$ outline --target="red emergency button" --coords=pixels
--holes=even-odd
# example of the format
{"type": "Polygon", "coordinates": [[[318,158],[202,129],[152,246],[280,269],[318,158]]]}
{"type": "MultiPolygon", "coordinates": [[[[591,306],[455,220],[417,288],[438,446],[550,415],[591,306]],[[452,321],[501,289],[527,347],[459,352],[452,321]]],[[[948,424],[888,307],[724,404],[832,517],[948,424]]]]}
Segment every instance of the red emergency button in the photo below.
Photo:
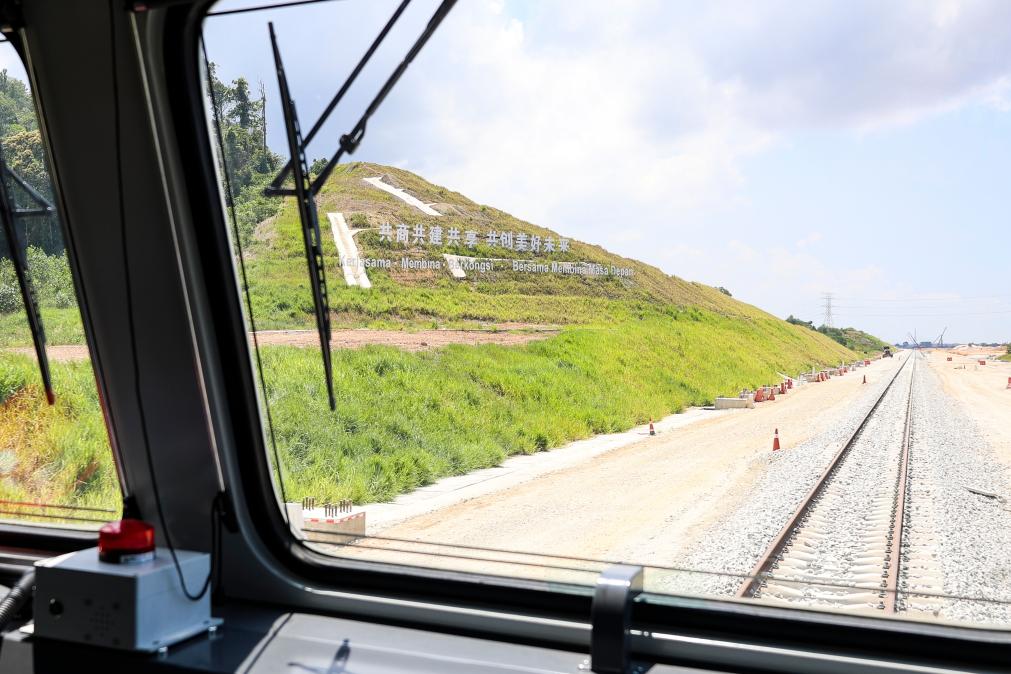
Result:
{"type": "Polygon", "coordinates": [[[133,519],[124,519],[104,525],[99,531],[99,559],[104,562],[119,563],[139,563],[152,560],[155,554],[155,531],[153,526],[141,520],[133,519]]]}

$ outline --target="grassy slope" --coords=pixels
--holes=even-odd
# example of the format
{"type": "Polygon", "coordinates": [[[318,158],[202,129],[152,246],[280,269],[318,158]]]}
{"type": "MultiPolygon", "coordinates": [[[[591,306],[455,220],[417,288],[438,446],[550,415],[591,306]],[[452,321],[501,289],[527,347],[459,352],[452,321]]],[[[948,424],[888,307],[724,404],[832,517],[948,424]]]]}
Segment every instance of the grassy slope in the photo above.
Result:
{"type": "MultiPolygon", "coordinates": [[[[787,323],[702,284],[688,282],[637,261],[616,257],[600,248],[574,241],[570,253],[549,258],[633,267],[634,281],[503,272],[458,282],[439,272],[410,274],[370,270],[371,292],[344,286],[336,266],[329,266],[330,294],[338,325],[402,328],[473,327],[498,321],[563,324],[561,335],[521,347],[455,346],[429,353],[404,353],[384,346],[336,353],[334,366],[339,398],[337,414],[327,410],[317,352],[288,348],[264,349],[267,385],[288,493],[326,499],[351,498],[359,502],[387,499],[442,476],[494,465],[510,454],[534,452],[597,433],[617,431],[748,386],[775,380],[777,372],[794,372],[855,357],[854,353],[822,335],[787,323]]],[[[404,222],[485,231],[492,229],[554,236],[558,235],[433,185],[406,171],[363,164],[342,165],[320,199],[320,212],[338,211],[358,223],[404,222]],[[450,216],[429,218],[398,199],[361,181],[379,174],[450,216]]],[[[254,311],[260,328],[311,326],[309,296],[295,211],[290,204],[271,225],[262,227],[249,253],[254,311]]],[[[364,257],[424,256],[423,250],[379,243],[377,231],[356,236],[364,257]]],[[[524,255],[501,249],[460,247],[436,251],[502,258],[524,255]]],[[[329,261],[337,259],[331,238],[324,235],[329,261]]]]}
{"type": "MultiPolygon", "coordinates": [[[[616,431],[741,388],[775,380],[777,372],[795,372],[857,356],[821,334],[785,322],[701,284],[685,281],[633,260],[618,258],[595,246],[573,241],[571,253],[551,258],[633,267],[634,280],[503,273],[457,282],[440,273],[415,272],[408,276],[371,270],[372,291],[343,286],[332,238],[324,233],[335,327],[381,326],[399,328],[472,327],[501,322],[551,323],[564,326],[559,335],[520,347],[457,345],[431,352],[407,353],[381,346],[335,353],[335,375],[339,404],[336,415],[326,408],[318,350],[268,346],[263,350],[267,387],[289,496],[327,499],[352,498],[359,502],[386,499],[441,477],[495,464],[509,454],[542,450],[596,433],[616,431]]],[[[0,450],[13,451],[19,475],[48,475],[49,479],[26,482],[24,497],[114,506],[117,499],[114,474],[88,364],[57,365],[60,402],[54,410],[41,409],[30,360],[0,354],[0,380],[15,382],[0,409],[0,450]],[[47,420],[17,439],[15,431],[35,417],[47,420]]],[[[451,215],[437,220],[445,228],[507,230],[545,236],[555,234],[391,168],[352,164],[340,168],[321,199],[320,213],[336,210],[375,227],[382,221],[435,224],[429,217],[360,179],[379,174],[451,215]]],[[[290,202],[276,219],[261,226],[247,254],[253,309],[258,329],[312,327],[311,304],[295,210],[290,202]]],[[[74,310],[46,310],[51,344],[82,342],[74,310]]],[[[376,231],[356,236],[365,256],[420,256],[423,251],[380,245],[376,231]]],[[[0,317],[3,345],[30,344],[19,317],[0,317]]],[[[517,254],[481,247],[477,250],[445,248],[445,252],[505,257],[517,254]]]]}
{"type": "Polygon", "coordinates": [[[338,392],[338,412],[328,410],[317,353],[291,347],[267,349],[264,360],[276,436],[282,451],[288,493],[328,499],[351,498],[359,502],[387,499],[439,477],[497,464],[508,454],[535,452],[598,433],[617,432],[693,405],[709,403],[715,396],[776,379],[776,371],[797,372],[813,364],[810,340],[783,327],[748,324],[709,312],[686,311],[675,320],[647,319],[610,327],[572,328],[553,338],[517,347],[455,345],[432,352],[406,353],[386,346],[336,352],[334,366],[338,392]]]}
{"type": "Polygon", "coordinates": [[[889,344],[874,336],[860,330],[850,327],[840,329],[844,346],[856,352],[868,355],[871,354],[880,354],[884,347],[889,344]]]}
{"type": "MultiPolygon", "coordinates": [[[[354,326],[396,324],[428,327],[497,321],[517,321],[582,324],[621,321],[668,306],[701,308],[728,315],[776,320],[764,312],[733,299],[708,286],[682,280],[643,263],[611,254],[599,247],[574,241],[569,253],[537,258],[563,261],[586,261],[634,268],[635,275],[631,283],[620,279],[499,272],[458,281],[441,272],[412,272],[410,278],[393,272],[369,270],[375,288],[371,292],[344,286],[336,266],[336,251],[330,236],[323,235],[329,257],[330,299],[339,322],[354,326]]],[[[350,218],[363,218],[374,228],[382,222],[436,225],[483,232],[492,229],[553,236],[557,234],[428,183],[413,174],[393,168],[357,163],[340,166],[318,201],[324,228],[329,228],[324,213],[338,210],[350,218]],[[427,203],[435,202],[451,214],[441,218],[426,216],[397,198],[362,182],[362,178],[382,175],[427,203]]],[[[261,328],[311,324],[311,304],[294,204],[289,203],[274,223],[258,232],[258,241],[251,247],[249,267],[255,314],[261,328]]],[[[421,257],[420,251],[397,244],[380,245],[377,230],[355,236],[364,256],[421,257]]],[[[476,248],[444,246],[440,252],[500,258],[528,258],[532,255],[480,245],[476,248]]]]}

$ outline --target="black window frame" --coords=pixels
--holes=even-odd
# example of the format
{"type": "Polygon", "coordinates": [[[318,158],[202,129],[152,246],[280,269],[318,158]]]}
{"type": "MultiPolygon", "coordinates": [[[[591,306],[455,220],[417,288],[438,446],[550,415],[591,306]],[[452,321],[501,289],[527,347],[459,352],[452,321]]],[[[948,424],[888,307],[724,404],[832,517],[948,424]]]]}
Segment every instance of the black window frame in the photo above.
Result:
{"type": "MultiPolygon", "coordinates": [[[[28,93],[31,98],[44,155],[44,162],[53,195],[53,201],[70,271],[90,364],[99,398],[103,401],[107,396],[105,378],[94,347],[94,337],[87,295],[81,280],[74,234],[68,223],[66,208],[51,151],[44,111],[40,103],[25,47],[18,32],[11,29],[1,42],[7,42],[17,55],[26,73],[28,93]]],[[[97,545],[99,531],[58,524],[43,524],[28,520],[21,522],[11,518],[0,521],[0,543],[3,547],[28,552],[23,561],[42,557],[51,552],[61,553],[79,550],[97,545]]],[[[106,436],[117,476],[120,492],[124,498],[129,494],[128,479],[122,468],[123,458],[118,449],[114,427],[109,411],[103,404],[102,413],[106,428],[106,436]]],[[[22,17],[16,9],[4,7],[0,10],[0,20],[13,27],[21,26],[22,17]]]]}

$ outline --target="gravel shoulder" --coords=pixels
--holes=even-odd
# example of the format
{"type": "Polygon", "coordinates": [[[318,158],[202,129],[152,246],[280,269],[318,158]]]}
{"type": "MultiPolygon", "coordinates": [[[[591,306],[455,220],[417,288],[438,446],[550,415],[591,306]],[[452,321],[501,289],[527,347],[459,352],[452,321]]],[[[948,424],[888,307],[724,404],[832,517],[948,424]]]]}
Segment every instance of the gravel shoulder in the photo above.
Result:
{"type": "Polygon", "coordinates": [[[908,514],[908,538],[903,547],[913,591],[909,596],[910,616],[1007,627],[1011,619],[1006,601],[1011,601],[1011,512],[1006,500],[1011,497],[1011,472],[988,440],[988,434],[965,403],[951,396],[936,367],[921,367],[914,390],[912,440],[910,452],[910,479],[912,484],[908,514]],[[995,495],[989,497],[969,490],[995,495]]]}

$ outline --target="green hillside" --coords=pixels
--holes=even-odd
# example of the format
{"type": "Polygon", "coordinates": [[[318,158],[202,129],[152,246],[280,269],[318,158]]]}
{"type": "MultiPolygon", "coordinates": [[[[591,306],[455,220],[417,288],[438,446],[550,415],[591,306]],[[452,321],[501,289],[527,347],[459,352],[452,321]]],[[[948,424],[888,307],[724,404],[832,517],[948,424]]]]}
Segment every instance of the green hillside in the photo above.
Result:
{"type": "MultiPolygon", "coordinates": [[[[613,432],[776,379],[778,372],[796,372],[856,358],[857,354],[823,335],[789,324],[706,285],[690,282],[582,241],[571,240],[568,252],[535,253],[488,246],[485,237],[490,230],[559,240],[563,234],[528,223],[399,169],[355,162],[336,170],[318,202],[323,230],[329,230],[327,212],[340,212],[352,228],[364,230],[355,236],[362,258],[393,260],[393,269],[367,269],[372,289],[347,286],[336,263],[338,256],[332,236],[324,234],[330,300],[336,328],[523,330],[546,325],[560,327],[558,335],[517,347],[458,345],[413,354],[381,345],[336,352],[334,367],[338,393],[338,413],[329,412],[316,351],[290,347],[265,347],[267,396],[274,406],[274,423],[289,493],[327,499],[384,500],[443,476],[497,464],[509,454],[535,452],[598,433],[613,432]],[[478,232],[482,237],[476,246],[386,241],[381,234],[382,224],[417,226],[478,232]],[[401,258],[439,261],[443,253],[495,260],[495,270],[455,280],[446,269],[418,271],[399,268],[401,258]],[[510,261],[521,259],[544,263],[581,262],[631,270],[631,276],[593,276],[514,272],[510,261]],[[440,211],[441,217],[427,215],[398,198],[363,181],[377,176],[440,211]]],[[[296,210],[291,202],[274,218],[258,227],[246,251],[254,316],[260,329],[312,327],[311,306],[296,210]]]]}
{"type": "MultiPolygon", "coordinates": [[[[467,280],[453,280],[448,273],[369,269],[373,290],[345,286],[336,265],[337,251],[330,236],[324,235],[324,246],[334,264],[327,268],[330,281],[330,304],[336,315],[336,326],[450,327],[499,322],[523,322],[561,324],[599,324],[662,315],[691,308],[752,321],[784,322],[706,285],[687,281],[635,260],[614,255],[600,247],[572,239],[569,251],[537,254],[487,246],[483,234],[506,231],[559,240],[564,234],[528,223],[489,206],[480,205],[453,191],[434,185],[405,170],[362,162],[338,166],[318,200],[322,229],[329,229],[325,213],[341,211],[352,228],[369,228],[355,237],[363,257],[434,259],[445,253],[507,261],[582,262],[632,269],[632,278],[517,273],[506,268],[483,274],[469,274],[467,280]],[[482,237],[475,248],[463,245],[421,246],[380,241],[379,226],[401,222],[418,226],[477,231],[482,237]],[[445,214],[441,217],[429,216],[392,195],[363,181],[377,175],[445,214]]],[[[258,227],[247,253],[254,307],[260,329],[311,325],[311,298],[304,268],[302,243],[295,205],[291,201],[276,217],[258,227]]],[[[830,341],[815,337],[810,343],[816,354],[821,347],[834,348],[830,341]]],[[[835,350],[836,357],[853,356],[835,350]]]]}
{"type": "MultiPolygon", "coordinates": [[[[561,250],[562,233],[528,223],[395,168],[356,163],[339,167],[319,199],[334,329],[531,331],[543,338],[518,346],[460,343],[414,352],[379,344],[334,351],[334,374],[338,405],[336,414],[327,408],[318,348],[273,345],[261,346],[266,385],[288,498],[386,500],[439,478],[497,464],[508,455],[546,450],[593,434],[620,431],[745,388],[777,380],[779,372],[794,373],[857,358],[857,354],[822,334],[779,319],[708,286],[690,282],[574,238],[561,250]],[[340,212],[355,230],[361,258],[392,260],[390,269],[368,268],[372,289],[346,286],[326,213],[340,212]],[[384,240],[382,224],[443,228],[480,233],[480,243],[400,243],[384,240]],[[402,260],[439,262],[445,253],[493,261],[495,268],[454,279],[447,269],[403,269],[402,260]],[[623,270],[621,275],[514,271],[512,261],[525,259],[545,266],[582,263],[623,270]],[[486,234],[493,230],[555,243],[554,252],[489,247],[486,234]],[[445,214],[433,217],[362,180],[379,176],[445,214]]],[[[28,357],[0,351],[0,405],[9,424],[0,429],[0,441],[14,449],[18,471],[38,473],[38,456],[52,460],[69,479],[32,482],[2,492],[8,497],[115,506],[114,475],[101,429],[101,415],[86,365],[56,364],[58,405],[45,416],[54,432],[33,424],[31,434],[15,441],[21,418],[38,418],[40,393],[28,357]]],[[[312,329],[313,317],[297,213],[291,200],[242,237],[257,329],[312,329]]],[[[34,254],[37,267],[50,269],[40,294],[52,344],[83,342],[75,307],[68,306],[61,261],[34,254]]],[[[3,347],[31,344],[15,298],[0,313],[3,347]]],[[[10,276],[0,263],[0,282],[10,276]]]]}
{"type": "Polygon", "coordinates": [[[825,335],[849,349],[865,355],[876,355],[881,353],[885,347],[891,345],[870,334],[852,327],[836,328],[824,325],[817,327],[810,321],[803,321],[791,315],[785,320],[794,325],[802,326],[825,335]]]}

